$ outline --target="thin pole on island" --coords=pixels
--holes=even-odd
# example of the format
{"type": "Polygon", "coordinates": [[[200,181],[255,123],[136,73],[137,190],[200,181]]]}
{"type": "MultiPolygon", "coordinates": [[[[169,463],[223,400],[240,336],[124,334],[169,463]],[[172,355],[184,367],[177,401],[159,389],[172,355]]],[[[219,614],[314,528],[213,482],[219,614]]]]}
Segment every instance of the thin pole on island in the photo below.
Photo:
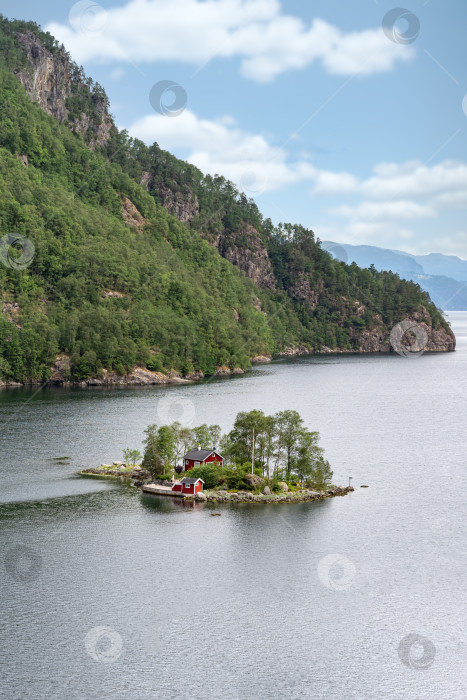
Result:
{"type": "Polygon", "coordinates": [[[255,452],[255,433],[253,428],[252,435],[252,469],[251,473],[253,474],[254,472],[255,452]]]}

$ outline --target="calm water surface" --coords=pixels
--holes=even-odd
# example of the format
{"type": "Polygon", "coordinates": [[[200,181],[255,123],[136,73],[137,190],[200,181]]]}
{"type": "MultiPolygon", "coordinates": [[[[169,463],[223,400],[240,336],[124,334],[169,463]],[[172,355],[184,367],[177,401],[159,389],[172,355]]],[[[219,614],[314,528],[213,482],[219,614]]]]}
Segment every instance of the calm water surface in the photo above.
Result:
{"type": "Polygon", "coordinates": [[[0,696],[11,699],[177,698],[222,699],[330,698],[461,699],[467,696],[465,660],[465,510],[466,478],[467,312],[449,314],[458,340],[457,353],[408,359],[391,356],[305,358],[258,367],[248,376],[190,386],[101,390],[9,390],[0,394],[1,439],[2,443],[0,513],[2,623],[0,629],[0,696]],[[319,431],[337,483],[346,484],[352,475],[355,493],[323,502],[275,506],[194,506],[140,495],[134,488],[75,477],[77,469],[122,457],[123,447],[141,448],[144,426],[179,419],[186,423],[217,422],[228,431],[237,412],[254,408],[272,412],[290,407],[299,411],[310,428],[319,431]],[[52,458],[69,457],[64,465],[52,458]]]}

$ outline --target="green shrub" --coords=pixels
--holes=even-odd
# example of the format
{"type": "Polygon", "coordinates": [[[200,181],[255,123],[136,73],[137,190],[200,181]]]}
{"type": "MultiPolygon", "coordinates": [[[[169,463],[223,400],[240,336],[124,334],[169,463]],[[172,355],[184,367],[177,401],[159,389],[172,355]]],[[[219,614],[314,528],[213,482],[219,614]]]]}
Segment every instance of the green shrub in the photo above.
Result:
{"type": "Polygon", "coordinates": [[[250,487],[245,480],[246,473],[249,473],[249,465],[242,464],[244,465],[238,465],[225,469],[224,472],[226,482],[229,489],[242,490],[250,487]]]}
{"type": "Polygon", "coordinates": [[[152,357],[146,362],[146,366],[148,370],[156,372],[162,372],[163,370],[163,366],[161,361],[159,357],[155,356],[153,357],[152,357]]]}
{"type": "Polygon", "coordinates": [[[185,473],[185,476],[192,478],[201,478],[204,482],[204,489],[213,489],[220,483],[221,469],[214,464],[207,463],[202,465],[197,466],[185,473]]]}

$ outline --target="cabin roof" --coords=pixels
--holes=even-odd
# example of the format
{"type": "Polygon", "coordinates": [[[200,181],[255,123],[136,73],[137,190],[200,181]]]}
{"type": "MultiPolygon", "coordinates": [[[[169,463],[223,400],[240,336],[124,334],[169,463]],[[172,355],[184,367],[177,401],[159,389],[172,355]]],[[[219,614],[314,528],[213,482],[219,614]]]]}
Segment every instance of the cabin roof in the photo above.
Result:
{"type": "Polygon", "coordinates": [[[198,478],[196,478],[184,477],[181,481],[180,483],[190,485],[195,484],[199,481],[201,481],[204,485],[204,481],[202,479],[198,478]]]}
{"type": "Polygon", "coordinates": [[[203,461],[209,456],[214,453],[215,454],[219,454],[213,449],[193,449],[185,454],[184,459],[189,459],[199,461],[203,461]]]}

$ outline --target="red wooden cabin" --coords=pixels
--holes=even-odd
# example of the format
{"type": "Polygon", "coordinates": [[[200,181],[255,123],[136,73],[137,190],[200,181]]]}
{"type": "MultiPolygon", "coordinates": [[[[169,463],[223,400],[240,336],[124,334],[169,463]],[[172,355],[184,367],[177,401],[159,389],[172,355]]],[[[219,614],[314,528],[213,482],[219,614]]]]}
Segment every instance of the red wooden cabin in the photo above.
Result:
{"type": "Polygon", "coordinates": [[[185,494],[189,494],[193,495],[203,490],[204,482],[201,478],[196,478],[198,479],[185,477],[179,481],[174,483],[172,487],[172,491],[181,493],[185,494]]]}
{"type": "Polygon", "coordinates": [[[219,467],[223,465],[223,457],[214,449],[191,449],[184,457],[184,470],[186,471],[192,469],[193,467],[208,463],[217,463],[219,467]]]}

